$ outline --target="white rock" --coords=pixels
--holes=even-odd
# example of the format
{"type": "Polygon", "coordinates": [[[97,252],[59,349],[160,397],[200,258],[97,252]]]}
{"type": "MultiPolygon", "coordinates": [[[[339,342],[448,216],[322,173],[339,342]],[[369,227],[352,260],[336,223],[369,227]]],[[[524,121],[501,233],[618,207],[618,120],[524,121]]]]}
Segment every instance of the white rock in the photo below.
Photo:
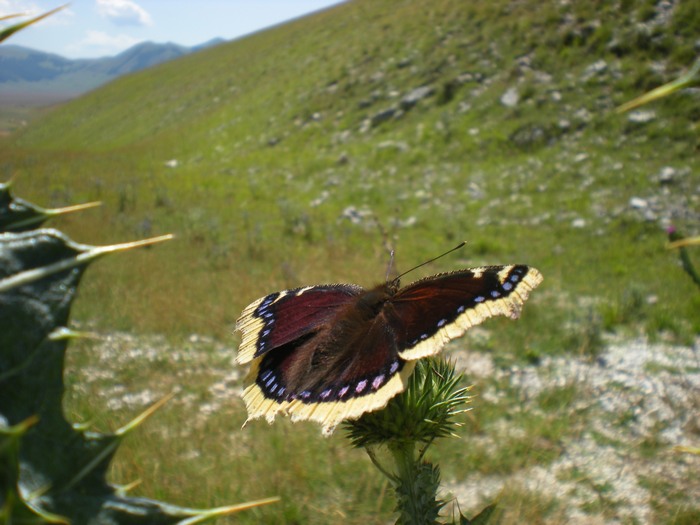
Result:
{"type": "Polygon", "coordinates": [[[504,106],[512,108],[518,105],[519,99],[519,94],[516,87],[511,87],[504,93],[500,99],[500,101],[504,106]]]}
{"type": "Polygon", "coordinates": [[[637,209],[643,209],[648,207],[648,202],[644,199],[637,197],[632,197],[629,202],[630,207],[637,209]]]}

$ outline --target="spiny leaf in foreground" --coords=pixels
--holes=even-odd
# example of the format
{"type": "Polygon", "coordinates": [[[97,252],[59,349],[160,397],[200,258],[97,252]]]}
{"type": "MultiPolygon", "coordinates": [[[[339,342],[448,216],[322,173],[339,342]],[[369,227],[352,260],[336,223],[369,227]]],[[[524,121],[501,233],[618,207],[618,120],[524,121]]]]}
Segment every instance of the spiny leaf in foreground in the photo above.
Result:
{"type": "MultiPolygon", "coordinates": [[[[0,31],[0,42],[5,40],[15,33],[59,11],[67,6],[66,4],[28,20],[5,28],[0,31]]],[[[20,14],[12,14],[0,18],[0,20],[23,16],[20,14]]]]}
{"type": "Polygon", "coordinates": [[[107,470],[115,452],[124,437],[166,400],[159,403],[114,434],[101,434],[76,428],[66,420],[62,410],[64,357],[68,342],[73,335],[66,327],[72,302],[83,274],[89,263],[106,254],[152,244],[172,238],[168,236],[118,245],[99,247],[76,244],[56,230],[46,229],[19,233],[0,233],[0,473],[0,515],[3,523],[27,523],[194,524],[255,506],[274,502],[275,498],[209,510],[183,508],[148,499],[128,497],[106,481],[107,470]]]}
{"type": "Polygon", "coordinates": [[[47,209],[27,201],[23,199],[14,197],[11,192],[11,182],[6,183],[0,183],[0,232],[18,232],[25,231],[40,227],[45,221],[53,217],[100,206],[101,202],[93,202],[60,208],[52,209],[47,209]]]}

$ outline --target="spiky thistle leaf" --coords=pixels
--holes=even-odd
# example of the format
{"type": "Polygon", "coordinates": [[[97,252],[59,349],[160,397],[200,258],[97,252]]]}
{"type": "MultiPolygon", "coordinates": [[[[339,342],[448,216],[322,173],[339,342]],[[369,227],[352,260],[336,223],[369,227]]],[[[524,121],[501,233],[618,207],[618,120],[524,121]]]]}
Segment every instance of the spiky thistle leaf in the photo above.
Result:
{"type": "MultiPolygon", "coordinates": [[[[0,31],[0,42],[5,40],[15,33],[59,11],[67,6],[67,4],[28,20],[5,28],[0,31]]],[[[15,17],[22,16],[21,14],[14,14],[3,17],[3,19],[13,18],[15,17]]]]}
{"type": "Polygon", "coordinates": [[[45,229],[29,232],[0,234],[0,430],[0,467],[7,476],[0,475],[0,523],[71,523],[75,525],[108,523],[117,525],[197,523],[252,506],[273,502],[268,500],[210,510],[188,509],[148,499],[127,497],[117,488],[107,482],[106,477],[110,462],[121,440],[153,411],[153,407],[114,434],[100,434],[75,427],[66,420],[62,409],[64,357],[67,345],[75,334],[65,328],[73,299],[82,276],[89,263],[104,255],[164,240],[171,236],[119,245],[97,247],[75,244],[58,231],[45,229]],[[19,439],[5,438],[6,431],[33,418],[37,423],[23,431],[19,439]]]}

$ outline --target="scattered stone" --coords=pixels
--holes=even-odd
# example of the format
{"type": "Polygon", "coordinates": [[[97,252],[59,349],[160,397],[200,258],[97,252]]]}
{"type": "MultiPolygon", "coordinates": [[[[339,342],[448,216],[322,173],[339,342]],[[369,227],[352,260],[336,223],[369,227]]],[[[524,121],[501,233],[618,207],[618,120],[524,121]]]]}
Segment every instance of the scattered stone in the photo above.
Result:
{"type": "Polygon", "coordinates": [[[650,222],[654,222],[658,220],[658,215],[654,210],[650,209],[646,209],[645,211],[644,209],[643,217],[645,221],[650,222]]]}
{"type": "Polygon", "coordinates": [[[471,199],[477,200],[481,200],[485,198],[486,194],[484,190],[477,183],[472,181],[473,182],[469,182],[467,189],[469,195],[471,199]]]}
{"type": "Polygon", "coordinates": [[[342,144],[348,142],[348,140],[352,137],[352,133],[349,129],[345,129],[333,135],[333,143],[336,144],[342,144]]]}
{"type": "Polygon", "coordinates": [[[551,140],[551,133],[544,127],[538,124],[528,123],[516,129],[509,137],[510,141],[518,148],[528,151],[544,146],[551,140]]]}
{"type": "Polygon", "coordinates": [[[518,91],[516,87],[511,87],[504,93],[500,99],[501,104],[507,107],[512,108],[516,107],[519,101],[519,95],[518,91]]]}
{"type": "Polygon", "coordinates": [[[466,72],[459,75],[456,79],[458,83],[463,84],[471,82],[476,82],[481,83],[483,80],[483,74],[479,73],[466,72]]]}
{"type": "Polygon", "coordinates": [[[645,199],[637,197],[632,197],[629,202],[630,207],[634,208],[635,209],[644,209],[648,208],[648,203],[645,199]]]}
{"type": "Polygon", "coordinates": [[[669,166],[664,166],[658,176],[658,182],[661,184],[671,184],[676,180],[677,172],[674,168],[669,166]]]}
{"type": "Polygon", "coordinates": [[[401,152],[405,152],[409,150],[409,147],[407,143],[402,141],[387,140],[377,144],[377,149],[384,150],[392,149],[401,152]]]}
{"type": "Polygon", "coordinates": [[[613,38],[606,46],[607,50],[619,58],[623,56],[629,52],[629,44],[626,43],[617,38],[613,38]]]}
{"type": "Polygon", "coordinates": [[[396,219],[392,220],[392,225],[397,228],[408,228],[414,226],[417,222],[417,218],[414,216],[410,216],[405,219],[396,219]]]}
{"type": "Polygon", "coordinates": [[[420,100],[427,98],[431,96],[435,93],[435,88],[431,86],[421,86],[411,91],[402,98],[400,102],[400,107],[405,111],[410,109],[416,105],[420,100]]]}
{"type": "Polygon", "coordinates": [[[385,72],[380,70],[376,72],[370,76],[370,81],[374,83],[378,83],[382,81],[383,80],[385,76],[385,72]]]}
{"type": "Polygon", "coordinates": [[[628,117],[628,121],[635,124],[645,124],[652,121],[656,118],[656,113],[652,110],[636,110],[629,113],[628,117]]]}
{"type": "Polygon", "coordinates": [[[585,219],[581,218],[578,218],[573,220],[571,224],[572,228],[579,229],[585,228],[586,224],[587,224],[585,219]]]}
{"type": "Polygon", "coordinates": [[[373,212],[365,207],[359,209],[356,207],[351,205],[344,209],[341,215],[341,219],[349,220],[352,224],[359,225],[366,221],[369,218],[373,217],[373,212]]]}
{"type": "Polygon", "coordinates": [[[165,161],[164,164],[166,167],[173,168],[177,168],[179,165],[179,161],[176,159],[170,159],[172,160],[165,161]]]}
{"type": "Polygon", "coordinates": [[[531,69],[532,67],[532,53],[529,54],[523,55],[516,57],[516,59],[515,60],[518,66],[522,69],[531,69]]]}
{"type": "Polygon", "coordinates": [[[582,75],[582,80],[586,81],[595,76],[598,76],[604,73],[608,70],[608,65],[606,61],[601,59],[586,67],[582,75]]]}
{"type": "Polygon", "coordinates": [[[468,112],[472,109],[472,105],[469,103],[465,101],[459,101],[458,106],[457,112],[461,114],[467,113],[468,112]]]}
{"type": "Polygon", "coordinates": [[[328,198],[330,196],[330,192],[327,190],[323,190],[319,196],[311,201],[310,202],[309,204],[311,208],[317,207],[324,203],[328,198]]]}
{"type": "Polygon", "coordinates": [[[585,123],[585,124],[589,123],[592,119],[592,116],[590,112],[585,108],[581,108],[574,113],[574,117],[581,122],[585,123]]]}
{"type": "Polygon", "coordinates": [[[370,126],[375,127],[379,125],[384,122],[396,117],[398,113],[398,109],[394,107],[390,107],[380,111],[376,113],[370,117],[370,126]]]}

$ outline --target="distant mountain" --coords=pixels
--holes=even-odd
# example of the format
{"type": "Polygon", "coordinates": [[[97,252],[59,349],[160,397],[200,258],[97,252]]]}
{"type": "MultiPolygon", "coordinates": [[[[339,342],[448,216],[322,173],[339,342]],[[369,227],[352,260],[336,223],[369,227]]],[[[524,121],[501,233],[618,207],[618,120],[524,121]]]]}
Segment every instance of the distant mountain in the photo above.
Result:
{"type": "Polygon", "coordinates": [[[187,47],[171,43],[162,44],[150,42],[140,43],[115,56],[92,59],[70,59],[54,54],[14,45],[0,45],[0,104],[5,105],[14,103],[27,104],[41,104],[52,103],[78,96],[120,76],[147,68],[166,61],[222,43],[225,39],[217,38],[196,46],[187,47]]]}

